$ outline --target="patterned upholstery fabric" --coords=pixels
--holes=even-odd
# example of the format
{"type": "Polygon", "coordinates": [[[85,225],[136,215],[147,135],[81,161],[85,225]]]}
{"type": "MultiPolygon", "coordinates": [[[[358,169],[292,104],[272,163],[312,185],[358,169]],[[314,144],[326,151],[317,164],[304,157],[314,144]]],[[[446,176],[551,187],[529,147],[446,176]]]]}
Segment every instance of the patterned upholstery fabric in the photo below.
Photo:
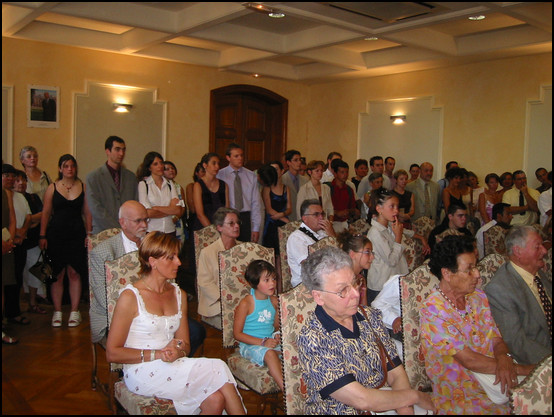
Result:
{"type": "Polygon", "coordinates": [[[404,255],[406,259],[408,265],[408,269],[410,272],[422,264],[424,260],[423,247],[420,241],[416,239],[403,235],[401,243],[404,248],[404,255]]]}
{"type": "Polygon", "coordinates": [[[279,295],[281,338],[283,358],[284,394],[286,413],[289,415],[301,415],[305,414],[304,407],[306,400],[306,387],[302,378],[302,373],[298,358],[297,339],[301,329],[305,322],[310,312],[314,311],[316,305],[311,294],[302,283],[287,292],[279,295]]]}
{"type": "Polygon", "coordinates": [[[199,257],[201,249],[208,246],[212,243],[216,241],[220,236],[219,232],[217,231],[216,226],[212,224],[201,229],[193,232],[194,238],[195,257],[196,263],[196,267],[198,270],[198,265],[199,257]]]}
{"type": "Polygon", "coordinates": [[[517,415],[552,415],[552,354],[541,361],[527,377],[516,387],[512,391],[510,398],[510,405],[513,411],[512,414],[517,415]]]}
{"type": "Polygon", "coordinates": [[[481,261],[478,262],[477,267],[481,275],[481,279],[480,288],[483,289],[490,281],[500,266],[507,262],[507,258],[501,255],[493,253],[484,257],[481,261]]]}
{"type": "MultiPolygon", "coordinates": [[[[136,282],[139,278],[140,263],[138,257],[138,251],[134,251],[123,256],[113,261],[108,261],[105,263],[106,271],[107,291],[108,323],[111,323],[116,303],[119,296],[119,291],[128,284],[136,282]]],[[[126,387],[123,381],[114,382],[113,391],[114,397],[129,414],[152,414],[156,415],[165,414],[176,414],[176,411],[171,400],[157,398],[138,395],[130,392],[126,387]]],[[[119,372],[122,368],[122,364],[110,363],[112,374],[119,372]]],[[[112,409],[114,408],[115,404],[113,404],[112,409]]]]}
{"type": "Polygon", "coordinates": [[[434,220],[428,217],[423,216],[419,218],[412,222],[412,228],[415,233],[424,236],[427,240],[430,233],[434,228],[436,224],[434,220]]]}
{"type": "Polygon", "coordinates": [[[427,391],[431,391],[431,382],[425,371],[425,365],[424,358],[420,351],[420,311],[423,302],[433,289],[439,282],[438,278],[431,273],[427,264],[423,264],[405,276],[400,278],[400,296],[402,320],[404,340],[403,341],[403,362],[411,387],[415,389],[427,391]]]}
{"type": "Polygon", "coordinates": [[[284,226],[278,227],[278,234],[280,254],[281,275],[282,287],[282,291],[285,292],[292,288],[291,279],[291,273],[288,261],[286,249],[286,245],[288,238],[295,230],[299,228],[301,224],[300,220],[296,221],[293,221],[286,224],[284,226]]]}
{"type": "Polygon", "coordinates": [[[552,281],[552,247],[550,247],[547,252],[546,256],[544,257],[545,265],[543,269],[547,274],[547,275],[552,281]]]}
{"type": "Polygon", "coordinates": [[[332,236],[328,236],[324,238],[313,244],[308,246],[308,253],[311,254],[317,251],[318,250],[328,246],[331,246],[338,247],[338,242],[336,238],[332,236]]]}
{"type": "Polygon", "coordinates": [[[118,234],[121,230],[120,228],[111,228],[102,231],[96,234],[89,236],[88,252],[92,251],[100,242],[118,234]]]}
{"type": "MultiPolygon", "coordinates": [[[[237,343],[233,335],[234,312],[241,299],[250,293],[250,287],[244,277],[245,270],[251,261],[259,259],[265,260],[273,265],[275,264],[274,250],[252,242],[245,242],[219,253],[219,270],[221,294],[222,318],[222,335],[224,348],[233,348],[237,343]]],[[[239,355],[238,348],[226,359],[229,367],[235,378],[254,391],[261,395],[279,392],[279,388],[275,381],[269,374],[268,368],[258,366],[239,355]]]]}
{"type": "Polygon", "coordinates": [[[369,230],[371,226],[369,222],[365,219],[362,219],[362,218],[357,220],[350,224],[349,225],[349,229],[351,233],[355,235],[357,234],[361,234],[366,235],[369,230]]]}
{"type": "Polygon", "coordinates": [[[505,237],[508,230],[501,227],[502,226],[495,225],[483,233],[484,251],[485,256],[494,253],[502,255],[506,255],[505,241],[505,237]]]}

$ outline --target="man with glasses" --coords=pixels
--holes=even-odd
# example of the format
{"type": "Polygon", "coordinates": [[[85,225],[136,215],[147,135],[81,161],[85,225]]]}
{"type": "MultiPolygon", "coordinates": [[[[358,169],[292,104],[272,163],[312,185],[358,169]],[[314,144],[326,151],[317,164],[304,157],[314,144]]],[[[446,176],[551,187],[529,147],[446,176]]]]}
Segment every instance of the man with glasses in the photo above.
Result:
{"type": "Polygon", "coordinates": [[[517,170],[512,175],[514,183],[514,187],[504,193],[502,198],[502,202],[510,205],[510,211],[513,216],[511,223],[512,226],[532,225],[538,222],[538,213],[539,211],[537,202],[541,194],[537,190],[527,187],[527,178],[525,172],[521,170],[517,170]]]}
{"type": "MultiPolygon", "coordinates": [[[[147,233],[148,219],[146,208],[138,201],[130,200],[123,203],[119,210],[119,222],[122,232],[98,244],[89,254],[90,271],[89,276],[90,285],[93,295],[90,304],[89,313],[90,317],[91,339],[93,343],[100,342],[104,336],[107,336],[106,278],[105,273],[105,262],[114,260],[130,252],[137,251],[141,241],[147,233]]],[[[189,326],[191,349],[189,356],[193,355],[198,346],[202,344],[205,337],[205,330],[200,324],[189,318],[189,326]]]]}
{"type": "Polygon", "coordinates": [[[301,283],[301,262],[308,257],[308,247],[325,237],[330,236],[336,236],[332,223],[327,219],[322,207],[317,199],[304,200],[300,207],[300,211],[302,222],[299,229],[293,232],[289,237],[287,241],[287,259],[291,272],[291,283],[293,287],[301,283]]]}

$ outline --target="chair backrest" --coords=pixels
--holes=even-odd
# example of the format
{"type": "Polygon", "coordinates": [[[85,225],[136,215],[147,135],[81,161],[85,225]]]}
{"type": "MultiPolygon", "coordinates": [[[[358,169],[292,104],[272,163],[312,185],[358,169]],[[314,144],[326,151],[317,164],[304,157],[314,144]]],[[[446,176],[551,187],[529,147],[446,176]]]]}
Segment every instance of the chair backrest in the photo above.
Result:
{"type": "MultiPolygon", "coordinates": [[[[112,261],[106,261],[105,264],[106,274],[107,296],[108,324],[110,326],[120,290],[128,284],[136,282],[139,278],[140,263],[138,257],[138,251],[134,251],[112,261]]],[[[120,364],[111,363],[111,369],[115,370],[123,368],[120,364]]]]}
{"type": "Polygon", "coordinates": [[[428,264],[423,264],[405,276],[400,278],[400,299],[403,330],[403,354],[404,358],[403,362],[410,384],[413,389],[424,390],[431,390],[431,381],[428,377],[425,370],[425,362],[420,350],[420,312],[423,302],[439,282],[438,278],[431,273],[428,264]]]}
{"type": "Polygon", "coordinates": [[[424,260],[423,249],[421,242],[417,239],[407,236],[403,234],[401,243],[403,247],[403,253],[406,259],[408,265],[408,269],[410,272],[422,264],[424,260]]]}
{"type": "Polygon", "coordinates": [[[282,287],[282,291],[285,292],[292,288],[291,280],[292,276],[288,263],[288,259],[287,255],[286,246],[288,238],[292,233],[300,227],[302,221],[298,220],[288,223],[278,228],[278,234],[280,254],[281,277],[282,287]]]}
{"type": "Polygon", "coordinates": [[[298,358],[298,353],[297,340],[301,329],[310,313],[315,310],[316,304],[311,294],[302,283],[287,292],[279,295],[279,303],[283,370],[284,384],[284,396],[286,411],[287,415],[301,415],[305,414],[304,408],[306,401],[306,387],[302,377],[302,370],[298,358]]]}
{"type": "Polygon", "coordinates": [[[275,266],[274,249],[265,247],[256,243],[250,242],[244,242],[218,254],[221,298],[223,347],[228,348],[233,347],[236,341],[233,335],[233,326],[235,309],[243,297],[250,294],[250,287],[244,277],[245,269],[253,260],[262,259],[275,266]]]}
{"type": "Polygon", "coordinates": [[[484,251],[484,256],[494,253],[502,255],[506,255],[505,238],[508,230],[503,228],[499,225],[495,225],[487,230],[483,233],[484,251]]]}
{"type": "Polygon", "coordinates": [[[513,411],[512,414],[517,415],[552,415],[552,354],[541,361],[524,380],[521,384],[512,389],[510,397],[510,405],[513,411]]]}
{"type": "Polygon", "coordinates": [[[349,231],[353,234],[360,234],[367,235],[368,232],[371,226],[369,222],[365,219],[361,218],[349,224],[349,231]]]}
{"type": "Polygon", "coordinates": [[[311,254],[317,251],[318,250],[328,246],[330,246],[339,247],[338,242],[336,238],[332,236],[327,236],[313,244],[308,246],[308,253],[311,254]]]}
{"type": "Polygon", "coordinates": [[[197,271],[200,252],[201,250],[217,240],[221,236],[217,230],[216,226],[212,224],[194,232],[194,238],[195,260],[197,271]]]}
{"type": "Polygon", "coordinates": [[[552,247],[550,247],[547,252],[546,256],[544,258],[545,265],[543,268],[547,275],[548,278],[549,276],[551,280],[552,278],[552,247]]]}
{"type": "Polygon", "coordinates": [[[430,233],[434,228],[436,224],[434,220],[426,216],[422,216],[412,222],[412,227],[415,233],[425,237],[427,240],[430,233]]]}
{"type": "Polygon", "coordinates": [[[122,230],[119,228],[111,228],[102,231],[96,234],[92,235],[89,236],[88,252],[92,251],[98,244],[107,239],[117,234],[122,230]]]}
{"type": "Polygon", "coordinates": [[[507,258],[498,254],[494,253],[486,256],[478,262],[477,267],[481,275],[481,279],[480,288],[484,289],[486,285],[490,282],[492,278],[500,266],[507,262],[507,258]]]}

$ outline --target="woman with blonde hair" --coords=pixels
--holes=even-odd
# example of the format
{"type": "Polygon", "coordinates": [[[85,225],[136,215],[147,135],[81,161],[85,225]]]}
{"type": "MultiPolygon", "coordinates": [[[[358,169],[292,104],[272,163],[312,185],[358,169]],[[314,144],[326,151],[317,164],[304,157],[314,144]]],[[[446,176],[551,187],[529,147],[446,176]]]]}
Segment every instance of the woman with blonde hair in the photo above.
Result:
{"type": "Polygon", "coordinates": [[[38,151],[32,146],[24,146],[20,152],[20,160],[27,177],[27,192],[30,194],[38,194],[40,198],[43,201],[46,190],[52,181],[48,174],[44,171],[38,168],[38,151]]]}
{"type": "Polygon", "coordinates": [[[175,279],[180,263],[179,257],[180,241],[172,235],[152,231],[142,240],[138,253],[140,264],[139,281],[126,286],[122,291],[116,305],[107,341],[106,354],[108,362],[124,363],[124,381],[129,390],[137,394],[172,399],[178,414],[221,414],[224,410],[229,414],[246,414],[233,375],[221,359],[193,358],[186,357],[190,349],[186,293],[169,280],[175,279]]]}

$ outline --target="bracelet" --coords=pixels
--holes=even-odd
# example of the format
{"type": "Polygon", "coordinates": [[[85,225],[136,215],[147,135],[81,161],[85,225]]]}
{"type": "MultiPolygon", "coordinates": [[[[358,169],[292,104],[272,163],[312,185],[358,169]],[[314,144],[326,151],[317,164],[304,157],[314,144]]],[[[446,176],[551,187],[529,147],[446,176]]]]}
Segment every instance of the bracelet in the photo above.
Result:
{"type": "Polygon", "coordinates": [[[267,337],[265,337],[262,339],[261,346],[264,346],[265,342],[270,338],[267,337]]]}
{"type": "Polygon", "coordinates": [[[150,352],[150,361],[154,361],[155,359],[155,354],[156,350],[154,349],[153,348],[150,352]]]}
{"type": "Polygon", "coordinates": [[[142,348],[140,352],[141,356],[141,363],[145,362],[144,361],[144,351],[142,348]]]}

